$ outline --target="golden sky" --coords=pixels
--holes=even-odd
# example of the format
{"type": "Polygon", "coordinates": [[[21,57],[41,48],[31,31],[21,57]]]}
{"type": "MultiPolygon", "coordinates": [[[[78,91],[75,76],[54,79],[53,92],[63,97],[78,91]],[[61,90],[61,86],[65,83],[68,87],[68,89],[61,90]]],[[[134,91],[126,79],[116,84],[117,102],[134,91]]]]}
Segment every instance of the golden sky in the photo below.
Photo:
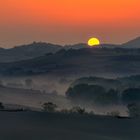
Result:
{"type": "Polygon", "coordinates": [[[62,44],[70,44],[82,42],[86,42],[89,37],[98,37],[102,42],[107,43],[121,43],[136,37],[140,35],[140,0],[0,0],[0,47],[11,47],[18,44],[29,43],[33,41],[42,41],[55,43],[62,44]]]}

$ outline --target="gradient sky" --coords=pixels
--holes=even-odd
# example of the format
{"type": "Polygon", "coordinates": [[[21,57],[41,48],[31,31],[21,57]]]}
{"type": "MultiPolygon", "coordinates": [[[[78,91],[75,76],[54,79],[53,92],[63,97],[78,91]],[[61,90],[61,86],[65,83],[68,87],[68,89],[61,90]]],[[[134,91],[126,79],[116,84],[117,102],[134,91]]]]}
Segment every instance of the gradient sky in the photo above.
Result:
{"type": "Polygon", "coordinates": [[[26,44],[30,43],[34,41],[42,41],[60,44],[72,44],[82,42],[87,42],[87,39],[93,36],[99,38],[102,43],[121,43],[127,41],[140,35],[140,0],[0,0],[0,47],[10,47],[21,44],[26,44]]]}

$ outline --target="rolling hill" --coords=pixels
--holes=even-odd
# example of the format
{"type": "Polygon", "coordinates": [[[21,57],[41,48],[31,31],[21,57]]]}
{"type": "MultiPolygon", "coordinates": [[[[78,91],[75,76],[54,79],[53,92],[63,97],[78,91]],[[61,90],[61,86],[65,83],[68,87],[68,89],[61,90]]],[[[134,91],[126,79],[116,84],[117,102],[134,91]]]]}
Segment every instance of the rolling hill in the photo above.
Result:
{"type": "Polygon", "coordinates": [[[122,44],[123,47],[128,48],[140,48],[140,37],[137,37],[137,38],[127,42],[127,43],[122,44]]]}
{"type": "Polygon", "coordinates": [[[66,50],[62,49],[54,54],[47,54],[43,56],[27,60],[17,62],[7,63],[0,63],[0,75],[6,75],[10,76],[10,75],[14,76],[19,75],[30,75],[47,74],[68,75],[78,76],[99,75],[103,75],[105,76],[109,74],[112,75],[117,76],[124,75],[139,74],[140,72],[140,50],[134,49],[128,49],[118,48],[114,49],[106,48],[87,48],[83,49],[73,50],[74,49],[66,50]]]}
{"type": "Polygon", "coordinates": [[[33,58],[41,56],[48,53],[54,53],[61,49],[62,46],[58,45],[57,45],[46,43],[39,42],[39,43],[34,42],[34,43],[26,45],[19,46],[12,48],[8,49],[0,48],[0,62],[10,62],[24,60],[33,58]]]}
{"type": "MultiPolygon", "coordinates": [[[[67,50],[72,49],[76,49],[76,50],[85,48],[89,48],[87,44],[83,43],[76,44],[72,45],[66,45],[64,46],[47,43],[39,42],[33,42],[33,43],[26,45],[17,46],[13,48],[8,49],[0,48],[0,62],[11,62],[25,60],[34,58],[45,55],[46,54],[55,53],[60,50],[63,49],[67,50]]],[[[136,49],[140,48],[140,37],[137,38],[132,40],[126,43],[117,45],[118,44],[102,44],[96,47],[103,48],[123,48],[136,49]]]]}

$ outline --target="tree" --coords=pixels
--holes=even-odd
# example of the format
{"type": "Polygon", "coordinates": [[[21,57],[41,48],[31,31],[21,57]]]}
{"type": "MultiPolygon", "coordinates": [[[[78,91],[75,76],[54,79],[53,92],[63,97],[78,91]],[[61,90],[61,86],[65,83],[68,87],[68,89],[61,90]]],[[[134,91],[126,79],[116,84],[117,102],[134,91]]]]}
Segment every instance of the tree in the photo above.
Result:
{"type": "Polygon", "coordinates": [[[51,112],[55,112],[55,111],[57,107],[57,105],[51,102],[47,102],[46,104],[45,102],[42,106],[44,111],[51,112]]]}
{"type": "Polygon", "coordinates": [[[102,86],[96,85],[80,84],[78,85],[77,85],[73,87],[71,87],[67,90],[66,95],[68,98],[75,100],[91,101],[97,100],[99,96],[103,95],[105,92],[105,90],[102,86]]]}
{"type": "Polygon", "coordinates": [[[79,84],[69,88],[66,93],[66,96],[73,101],[83,101],[87,103],[88,101],[88,103],[93,102],[99,104],[114,104],[118,103],[119,100],[118,91],[117,91],[113,89],[108,90],[110,91],[106,91],[105,88],[99,85],[93,85],[83,84],[79,84]]]}
{"type": "Polygon", "coordinates": [[[78,106],[74,107],[69,111],[72,113],[84,114],[85,113],[85,109],[78,106]]]}
{"type": "Polygon", "coordinates": [[[129,116],[132,117],[139,117],[140,115],[140,105],[135,103],[131,103],[133,104],[129,104],[127,105],[129,116]]]}

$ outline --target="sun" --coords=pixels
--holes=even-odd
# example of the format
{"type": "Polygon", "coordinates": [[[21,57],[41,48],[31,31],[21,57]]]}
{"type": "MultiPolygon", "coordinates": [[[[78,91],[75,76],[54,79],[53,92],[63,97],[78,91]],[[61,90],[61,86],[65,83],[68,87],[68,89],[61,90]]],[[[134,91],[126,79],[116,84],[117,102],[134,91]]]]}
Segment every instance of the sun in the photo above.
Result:
{"type": "Polygon", "coordinates": [[[88,45],[91,47],[93,47],[97,45],[100,45],[100,43],[99,39],[95,38],[90,38],[88,41],[88,45]]]}

